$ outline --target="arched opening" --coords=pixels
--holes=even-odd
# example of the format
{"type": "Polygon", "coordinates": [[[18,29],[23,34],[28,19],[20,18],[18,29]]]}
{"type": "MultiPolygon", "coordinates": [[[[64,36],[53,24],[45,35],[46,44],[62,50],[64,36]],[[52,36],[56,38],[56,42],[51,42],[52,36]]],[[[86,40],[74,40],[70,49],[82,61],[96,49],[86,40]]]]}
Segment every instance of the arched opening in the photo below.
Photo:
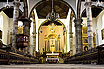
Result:
{"type": "Polygon", "coordinates": [[[64,24],[59,20],[57,20],[53,22],[47,20],[45,21],[40,25],[38,33],[39,35],[39,42],[38,40],[39,44],[39,48],[38,46],[39,51],[42,56],[44,61],[42,62],[46,62],[51,61],[48,59],[52,58],[56,58],[57,61],[59,61],[59,58],[62,58],[62,56],[59,56],[63,54],[67,51],[66,48],[66,39],[67,41],[66,37],[67,33],[66,35],[66,28],[64,24]],[[51,55],[46,55],[49,54],[51,55]],[[56,54],[58,55],[55,55],[56,54]]]}
{"type": "Polygon", "coordinates": [[[69,37],[70,34],[73,35],[75,34],[72,34],[72,30],[71,32],[69,31],[73,29],[72,28],[73,18],[75,18],[75,13],[72,8],[69,4],[61,0],[60,1],[58,0],[54,0],[54,4],[53,9],[54,7],[54,12],[59,14],[60,18],[59,17],[58,21],[54,21],[54,23],[51,22],[46,19],[46,17],[52,10],[51,2],[53,1],[50,0],[45,0],[41,1],[33,7],[33,8],[30,13],[30,19],[32,19],[31,27],[32,33],[30,36],[31,37],[30,40],[31,45],[30,43],[31,50],[29,50],[33,53],[30,53],[34,55],[34,50],[43,55],[44,50],[45,51],[48,51],[52,53],[52,51],[56,52],[60,52],[59,51],[63,54],[67,54],[65,56],[69,55],[70,53],[70,46],[74,47],[72,46],[74,45],[69,43],[73,43],[74,40],[71,40],[75,38],[75,37],[70,40],[69,37]],[[48,44],[48,41],[52,41],[48,39],[52,39],[53,38],[52,42],[53,41],[55,41],[55,45],[51,47],[48,49],[47,49],[49,45],[47,45],[51,43],[49,42],[48,44]],[[54,29],[53,29],[50,28],[52,28],[54,25],[57,29],[56,31],[59,33],[55,33],[54,29]],[[62,37],[61,41],[59,42],[58,40],[59,36],[62,37]],[[58,31],[58,29],[61,30],[60,29],[62,30],[60,31],[58,31]],[[54,33],[55,34],[50,34],[50,33],[54,33]],[[59,47],[60,44],[60,49],[59,47]],[[71,28],[70,26],[71,24],[71,28]],[[50,29],[51,29],[51,30],[48,30],[50,29]],[[53,49],[54,47],[54,51],[53,49]]]}
{"type": "MultiPolygon", "coordinates": [[[[35,8],[36,9],[37,13],[41,19],[43,19],[46,18],[47,14],[52,11],[52,6],[51,6],[52,5],[51,2],[52,2],[52,0],[43,0],[37,3],[36,5],[34,5],[34,7],[32,8],[31,12],[30,11],[29,18],[31,18],[31,15],[35,8]],[[44,13],[44,15],[42,15],[41,13],[44,13]],[[43,12],[43,11],[45,11],[43,12]],[[39,12],[41,12],[39,13],[39,12]],[[48,10],[47,9],[48,9],[48,10]],[[47,10],[47,11],[46,10],[47,10]],[[45,13],[46,12],[46,13],[45,13]]],[[[75,12],[74,9],[71,7],[71,5],[63,0],[54,0],[54,2],[55,4],[54,4],[54,10],[56,13],[60,13],[61,14],[63,12],[63,14],[66,16],[60,15],[62,20],[63,19],[66,18],[67,15],[69,10],[69,8],[71,9],[72,12],[74,13],[74,17],[76,18],[75,12]]]]}
{"type": "MultiPolygon", "coordinates": [[[[38,33],[39,33],[39,43],[40,43],[39,48],[42,48],[40,46],[42,46],[41,43],[45,45],[45,42],[43,42],[44,39],[47,39],[47,40],[53,36],[56,39],[60,38],[58,36],[60,36],[62,39],[61,39],[63,43],[64,43],[64,40],[63,39],[66,39],[64,38],[65,37],[65,30],[66,30],[65,25],[62,24],[59,22],[58,21],[54,21],[54,22],[49,21],[44,23],[44,24],[39,27],[39,32],[38,33]],[[41,42],[40,40],[42,40],[41,42]],[[43,36],[44,36],[44,37],[43,36]],[[63,36],[64,36],[64,37],[63,36]],[[42,42],[43,42],[43,43],[42,42]]],[[[64,44],[60,46],[64,46],[64,44]]],[[[64,48],[63,49],[64,50],[64,48]]],[[[61,50],[63,52],[62,50],[61,50]]],[[[57,40],[56,41],[57,41],[57,40]]]]}
{"type": "MultiPolygon", "coordinates": [[[[2,31],[1,36],[2,34],[1,38],[2,36],[1,42],[2,40],[3,44],[7,45],[12,43],[12,35],[13,25],[12,27],[13,23],[13,6],[9,6],[11,7],[4,7],[0,9],[0,22],[1,20],[0,25],[0,30],[2,31]]],[[[23,15],[22,14],[22,11],[20,9],[19,11],[19,16],[23,15]]]]}
{"type": "MultiPolygon", "coordinates": [[[[93,33],[93,44],[94,42],[93,47],[94,48],[99,45],[101,45],[102,40],[99,40],[100,37],[101,39],[101,30],[103,29],[101,25],[102,25],[102,18],[101,20],[102,16],[103,14],[104,16],[104,12],[103,7],[98,7],[93,5],[92,7],[91,5],[92,13],[92,25],[93,31],[92,29],[93,33]],[[100,19],[100,20],[99,21],[99,19],[100,19]]],[[[87,28],[88,30],[87,26],[87,22],[86,9],[83,10],[85,11],[83,11],[81,16],[83,20],[82,31],[82,37],[83,47],[83,51],[86,51],[84,50],[87,45],[88,48],[88,33],[87,28]]],[[[86,50],[87,50],[87,49],[86,48],[86,50]]]]}

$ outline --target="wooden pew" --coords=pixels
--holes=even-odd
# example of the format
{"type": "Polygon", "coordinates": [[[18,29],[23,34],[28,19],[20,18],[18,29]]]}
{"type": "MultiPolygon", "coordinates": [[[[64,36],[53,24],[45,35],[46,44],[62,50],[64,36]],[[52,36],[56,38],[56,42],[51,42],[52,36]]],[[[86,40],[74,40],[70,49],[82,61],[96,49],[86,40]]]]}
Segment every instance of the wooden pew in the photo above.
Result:
{"type": "Polygon", "coordinates": [[[83,64],[81,63],[85,64],[89,64],[93,63],[100,64],[104,64],[104,46],[103,48],[104,44],[103,44],[99,46],[98,46],[95,48],[93,48],[87,51],[85,51],[81,53],[75,54],[74,56],[70,56],[65,59],[65,63],[74,63],[83,64]]]}
{"type": "Polygon", "coordinates": [[[35,57],[25,54],[27,55],[25,55],[22,53],[18,52],[18,53],[14,51],[8,49],[11,49],[9,48],[5,49],[1,48],[0,51],[0,64],[34,64],[32,63],[36,64],[34,63],[39,63],[39,60],[35,57]]]}
{"type": "Polygon", "coordinates": [[[0,64],[8,64],[8,53],[4,50],[0,49],[0,64]]]}

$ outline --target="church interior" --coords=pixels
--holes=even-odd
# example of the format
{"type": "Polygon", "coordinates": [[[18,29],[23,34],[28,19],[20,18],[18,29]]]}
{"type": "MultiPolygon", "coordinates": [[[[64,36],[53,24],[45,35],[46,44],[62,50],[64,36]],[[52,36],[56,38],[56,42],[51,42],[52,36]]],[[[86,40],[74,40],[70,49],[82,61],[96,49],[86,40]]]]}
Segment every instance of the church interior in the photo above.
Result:
{"type": "Polygon", "coordinates": [[[93,64],[104,64],[104,1],[102,0],[0,0],[0,64],[34,64],[43,63],[41,64],[50,63],[75,64],[93,64]]]}

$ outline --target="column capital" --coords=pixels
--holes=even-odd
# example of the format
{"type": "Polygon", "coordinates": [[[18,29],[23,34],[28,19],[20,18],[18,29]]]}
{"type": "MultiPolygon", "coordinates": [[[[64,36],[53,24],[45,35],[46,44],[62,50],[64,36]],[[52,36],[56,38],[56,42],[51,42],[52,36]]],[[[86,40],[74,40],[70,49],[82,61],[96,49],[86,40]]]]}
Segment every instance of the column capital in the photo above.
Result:
{"type": "Polygon", "coordinates": [[[36,32],[32,32],[34,38],[35,37],[36,39],[36,32]]]}
{"type": "Polygon", "coordinates": [[[20,0],[15,0],[13,3],[14,5],[19,7],[21,4],[20,5],[20,0]]]}
{"type": "Polygon", "coordinates": [[[81,19],[76,19],[74,20],[75,26],[81,26],[81,23],[84,21],[81,19]]]}
{"type": "Polygon", "coordinates": [[[80,22],[82,23],[83,20],[81,19],[75,19],[74,21],[75,23],[80,22]]]}
{"type": "Polygon", "coordinates": [[[73,38],[73,33],[69,33],[69,38],[73,38]]]}
{"type": "Polygon", "coordinates": [[[73,32],[69,32],[69,34],[73,34],[73,32]]]}
{"type": "Polygon", "coordinates": [[[93,2],[85,2],[84,6],[87,7],[91,7],[92,3],[93,2]]]}
{"type": "Polygon", "coordinates": [[[27,18],[28,19],[24,19],[26,20],[22,23],[26,26],[27,26],[31,27],[31,23],[32,21],[31,20],[27,18]]]}

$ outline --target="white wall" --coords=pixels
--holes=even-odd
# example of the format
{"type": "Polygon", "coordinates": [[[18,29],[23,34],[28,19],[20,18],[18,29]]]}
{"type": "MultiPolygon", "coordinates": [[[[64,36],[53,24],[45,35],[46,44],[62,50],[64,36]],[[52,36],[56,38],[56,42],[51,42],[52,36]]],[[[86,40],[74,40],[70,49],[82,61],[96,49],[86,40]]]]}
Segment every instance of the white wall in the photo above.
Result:
{"type": "MultiPolygon", "coordinates": [[[[102,35],[101,30],[104,29],[104,11],[102,11],[97,17],[92,19],[92,22],[93,26],[92,24],[93,30],[94,33],[95,31],[96,44],[96,46],[103,44],[104,44],[104,40],[102,40],[102,35]]],[[[83,23],[86,27],[87,25],[87,18],[82,18],[83,19],[83,23]]]]}
{"type": "Polygon", "coordinates": [[[1,14],[3,15],[3,29],[2,38],[3,36],[2,40],[4,44],[7,44],[7,39],[8,33],[7,35],[8,31],[8,22],[9,22],[8,18],[5,13],[1,14]]]}
{"type": "Polygon", "coordinates": [[[0,15],[0,30],[3,31],[3,16],[1,12],[0,15]]]}
{"type": "Polygon", "coordinates": [[[96,29],[98,37],[98,45],[104,44],[104,40],[102,40],[102,37],[101,30],[104,29],[104,24],[103,20],[104,22],[104,18],[102,18],[104,15],[104,10],[98,15],[97,20],[97,28],[96,29]]]}
{"type": "Polygon", "coordinates": [[[0,15],[4,16],[3,17],[3,24],[1,29],[2,31],[2,40],[3,44],[7,44],[6,45],[10,43],[10,37],[9,39],[10,35],[10,32],[12,32],[12,26],[13,22],[12,24],[13,20],[8,17],[4,12],[0,12],[0,15]]]}
{"type": "Polygon", "coordinates": [[[73,38],[73,55],[76,54],[76,41],[75,30],[75,26],[74,19],[76,18],[73,18],[72,22],[72,26],[73,38]]]}

